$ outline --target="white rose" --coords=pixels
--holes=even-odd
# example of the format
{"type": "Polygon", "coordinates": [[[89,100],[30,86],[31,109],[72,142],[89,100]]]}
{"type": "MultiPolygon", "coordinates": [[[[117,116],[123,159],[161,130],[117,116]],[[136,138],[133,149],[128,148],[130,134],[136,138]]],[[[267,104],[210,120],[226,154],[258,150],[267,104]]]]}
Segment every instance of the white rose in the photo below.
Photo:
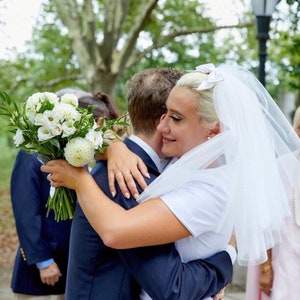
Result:
{"type": "Polygon", "coordinates": [[[78,137],[69,141],[66,146],[64,150],[64,155],[67,161],[72,165],[76,167],[80,167],[86,165],[91,162],[94,158],[94,152],[95,154],[94,148],[92,143],[86,139],[84,138],[78,137]]]}
{"type": "Polygon", "coordinates": [[[72,94],[64,94],[61,98],[61,102],[64,103],[69,104],[77,108],[78,106],[78,97],[76,95],[72,94]]]}

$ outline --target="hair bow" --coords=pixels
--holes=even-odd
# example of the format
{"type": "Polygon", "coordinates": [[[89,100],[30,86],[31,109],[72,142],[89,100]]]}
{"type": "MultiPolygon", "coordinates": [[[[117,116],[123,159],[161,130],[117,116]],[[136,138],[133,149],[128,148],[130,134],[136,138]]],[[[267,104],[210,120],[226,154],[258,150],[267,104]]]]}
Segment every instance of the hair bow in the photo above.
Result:
{"type": "Polygon", "coordinates": [[[197,87],[197,90],[204,90],[209,89],[215,86],[216,84],[217,83],[224,80],[223,75],[217,72],[215,67],[214,64],[210,63],[209,63],[207,64],[200,65],[196,67],[196,71],[201,72],[205,74],[209,74],[205,80],[197,87]]]}

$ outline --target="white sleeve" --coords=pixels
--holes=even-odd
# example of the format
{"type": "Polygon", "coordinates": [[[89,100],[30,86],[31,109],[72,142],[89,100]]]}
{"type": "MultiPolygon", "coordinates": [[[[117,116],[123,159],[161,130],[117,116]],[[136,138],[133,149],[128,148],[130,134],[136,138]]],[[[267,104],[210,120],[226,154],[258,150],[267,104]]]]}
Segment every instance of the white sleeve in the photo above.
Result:
{"type": "Polygon", "coordinates": [[[224,217],[224,213],[228,207],[228,202],[225,182],[218,176],[209,176],[205,171],[203,176],[197,178],[197,179],[184,184],[183,186],[161,196],[161,198],[171,211],[188,230],[195,237],[207,232],[212,231],[217,232],[224,217]]]}

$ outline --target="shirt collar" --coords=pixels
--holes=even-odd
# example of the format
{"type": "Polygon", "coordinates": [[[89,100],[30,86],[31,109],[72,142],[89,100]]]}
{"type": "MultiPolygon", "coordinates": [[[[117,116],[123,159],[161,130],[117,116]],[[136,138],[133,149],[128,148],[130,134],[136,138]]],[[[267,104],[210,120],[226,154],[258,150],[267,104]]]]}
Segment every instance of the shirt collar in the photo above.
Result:
{"type": "Polygon", "coordinates": [[[157,168],[160,173],[162,172],[162,164],[161,160],[157,154],[147,143],[137,136],[136,135],[132,135],[128,138],[131,140],[141,147],[150,157],[153,161],[157,168]]]}

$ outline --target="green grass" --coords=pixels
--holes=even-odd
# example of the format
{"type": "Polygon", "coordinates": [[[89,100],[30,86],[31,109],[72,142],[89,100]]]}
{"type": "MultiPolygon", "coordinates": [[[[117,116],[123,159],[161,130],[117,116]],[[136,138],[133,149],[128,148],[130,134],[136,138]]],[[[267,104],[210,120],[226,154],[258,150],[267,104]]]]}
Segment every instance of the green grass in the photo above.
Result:
{"type": "Polygon", "coordinates": [[[10,197],[10,180],[12,169],[15,159],[18,150],[11,144],[11,140],[6,136],[1,136],[0,139],[0,228],[9,228],[14,226],[13,214],[12,213],[10,197]]]}
{"type": "Polygon", "coordinates": [[[12,209],[10,195],[10,178],[16,155],[18,151],[13,144],[11,139],[1,132],[0,135],[0,247],[1,251],[0,260],[0,284],[9,284],[12,272],[12,268],[16,251],[18,244],[18,238],[16,232],[15,224],[12,209]]]}

